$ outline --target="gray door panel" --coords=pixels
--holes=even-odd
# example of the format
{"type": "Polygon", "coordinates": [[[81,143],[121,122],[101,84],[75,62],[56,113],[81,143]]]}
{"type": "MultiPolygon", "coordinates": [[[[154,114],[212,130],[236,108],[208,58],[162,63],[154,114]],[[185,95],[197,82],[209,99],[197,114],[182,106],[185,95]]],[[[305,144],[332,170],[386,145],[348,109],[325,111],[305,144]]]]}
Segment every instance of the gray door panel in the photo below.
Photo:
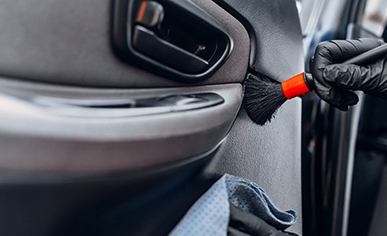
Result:
{"type": "MultiPolygon", "coordinates": [[[[49,0],[23,0],[17,1],[8,0],[0,2],[0,32],[2,32],[0,39],[0,74],[9,77],[45,82],[97,87],[151,87],[182,86],[182,84],[165,79],[121,61],[114,55],[111,39],[111,23],[112,1],[104,0],[79,0],[57,1],[53,2],[49,0]]],[[[243,81],[248,65],[250,41],[248,34],[242,24],[213,2],[205,0],[195,0],[194,2],[210,14],[224,26],[233,39],[234,43],[233,51],[222,67],[210,78],[200,84],[231,83],[243,81]]]]}
{"type": "Polygon", "coordinates": [[[207,170],[207,173],[228,173],[246,178],[252,180],[265,190],[276,205],[282,209],[292,209],[296,211],[299,218],[296,224],[288,229],[292,232],[302,235],[302,211],[301,188],[301,100],[299,98],[286,102],[279,110],[272,122],[262,127],[253,123],[247,115],[245,109],[241,109],[227,139],[224,144],[223,153],[212,161],[207,170]]]}
{"type": "MultiPolygon", "coordinates": [[[[281,19],[295,27],[283,27],[267,33],[263,29],[257,41],[237,18],[211,0],[191,0],[220,23],[232,37],[234,45],[230,55],[221,67],[208,79],[196,84],[186,84],[172,81],[120,60],[114,53],[112,43],[112,0],[74,0],[60,1],[38,0],[5,0],[0,3],[0,105],[0,189],[2,201],[7,203],[0,210],[0,218],[8,218],[0,224],[0,235],[55,235],[64,223],[82,228],[84,224],[78,222],[92,215],[89,226],[98,226],[93,209],[100,220],[116,211],[128,217],[128,232],[135,233],[137,227],[151,235],[167,221],[165,231],[173,226],[190,206],[209,186],[209,177],[229,173],[250,179],[265,189],[279,208],[296,210],[300,221],[290,230],[301,234],[301,126],[301,100],[297,98],[284,104],[271,123],[263,127],[254,124],[247,116],[243,106],[243,82],[246,74],[264,72],[281,81],[302,71],[302,41],[294,5],[289,10],[291,19],[281,19]],[[117,107],[112,106],[112,112],[103,110],[103,117],[93,117],[91,109],[102,109],[76,106],[77,115],[65,113],[75,107],[71,104],[101,101],[108,104],[117,100],[133,100],[179,94],[192,94],[196,93],[215,93],[223,98],[224,102],[213,106],[192,110],[145,114],[137,114],[138,108],[124,107],[127,116],[116,117],[117,107]],[[292,46],[286,55],[269,55],[270,48],[260,49],[265,53],[256,58],[265,62],[249,69],[251,39],[255,40],[254,45],[259,46],[259,38],[265,38],[265,47],[275,47],[279,43],[292,46]],[[155,215],[143,213],[138,219],[131,218],[131,205],[163,209],[155,215]],[[283,36],[289,34],[293,36],[281,42],[269,43],[276,34],[283,36]],[[186,192],[178,200],[173,190],[179,191],[183,188],[186,192]],[[20,195],[24,192],[29,193],[27,198],[20,195]],[[177,209],[175,215],[168,209],[177,209]],[[138,226],[134,220],[143,221],[138,226]],[[203,173],[193,172],[205,169],[203,173]],[[148,225],[147,218],[153,221],[148,225]],[[129,115],[132,110],[136,115],[129,115]]],[[[267,12],[258,17],[274,17],[267,12]]]]}
{"type": "Polygon", "coordinates": [[[229,130],[236,116],[242,101],[242,88],[241,84],[215,85],[181,88],[140,89],[132,90],[90,89],[32,84],[25,82],[12,82],[2,79],[0,89],[4,93],[0,97],[0,116],[2,120],[0,127],[0,148],[2,152],[0,160],[0,168],[4,169],[55,172],[64,172],[70,174],[104,174],[116,171],[125,171],[152,167],[181,160],[207,152],[220,144],[229,130]],[[94,117],[88,113],[101,108],[87,108],[79,106],[63,106],[60,102],[55,103],[56,97],[69,103],[77,97],[76,101],[90,101],[103,98],[104,103],[116,99],[136,99],[144,97],[155,97],[168,94],[192,94],[210,92],[218,94],[224,99],[224,103],[206,108],[192,110],[131,116],[131,113],[145,108],[118,108],[102,109],[102,113],[107,113],[102,117],[94,117]],[[120,117],[113,116],[116,111],[127,110],[124,116],[120,117]],[[54,101],[50,106],[44,106],[38,102],[44,100],[54,101]],[[71,113],[66,116],[66,110],[76,107],[76,117],[71,113]]]}
{"type": "MultiPolygon", "coordinates": [[[[249,179],[255,182],[266,190],[276,204],[283,209],[293,209],[297,212],[299,219],[296,225],[292,226],[289,230],[302,235],[301,162],[301,99],[297,98],[286,102],[278,111],[273,121],[262,127],[253,123],[246,114],[244,107],[241,109],[226,141],[223,155],[212,162],[208,170],[209,173],[213,172],[218,174],[229,173],[249,179]]],[[[252,52],[253,56],[250,61],[250,71],[261,73],[279,81],[283,81],[303,71],[304,67],[302,36],[297,9],[294,1],[279,0],[267,1],[259,1],[249,0],[243,1],[221,0],[215,0],[227,9],[245,25],[252,39],[252,52]]]]}

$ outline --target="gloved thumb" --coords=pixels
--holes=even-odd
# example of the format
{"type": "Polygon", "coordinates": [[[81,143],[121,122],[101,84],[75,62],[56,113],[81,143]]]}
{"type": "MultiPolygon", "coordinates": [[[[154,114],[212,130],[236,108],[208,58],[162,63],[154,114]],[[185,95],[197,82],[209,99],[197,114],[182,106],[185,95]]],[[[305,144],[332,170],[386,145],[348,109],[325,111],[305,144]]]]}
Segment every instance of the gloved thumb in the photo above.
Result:
{"type": "Polygon", "coordinates": [[[325,82],[321,83],[317,80],[314,81],[315,85],[315,91],[318,96],[330,104],[343,111],[347,111],[349,106],[355,105],[358,101],[359,100],[356,94],[352,92],[334,85],[332,82],[328,83],[328,81],[323,81],[325,82]]]}
{"type": "Polygon", "coordinates": [[[381,83],[381,73],[383,69],[383,63],[378,62],[370,66],[359,66],[351,64],[336,64],[330,65],[325,68],[323,72],[323,76],[326,81],[331,84],[346,90],[361,90],[367,93],[378,93],[379,90],[383,89],[387,89],[387,83],[381,83]]]}

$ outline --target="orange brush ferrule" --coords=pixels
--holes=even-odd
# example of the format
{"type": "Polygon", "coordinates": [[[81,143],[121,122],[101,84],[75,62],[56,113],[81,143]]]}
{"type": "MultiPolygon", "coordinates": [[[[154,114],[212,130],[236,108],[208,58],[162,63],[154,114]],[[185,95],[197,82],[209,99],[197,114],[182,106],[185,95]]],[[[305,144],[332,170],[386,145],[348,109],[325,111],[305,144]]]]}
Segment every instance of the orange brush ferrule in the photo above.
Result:
{"type": "Polygon", "coordinates": [[[281,83],[282,90],[286,98],[289,99],[302,95],[311,91],[308,88],[304,79],[304,73],[301,73],[281,83]]]}

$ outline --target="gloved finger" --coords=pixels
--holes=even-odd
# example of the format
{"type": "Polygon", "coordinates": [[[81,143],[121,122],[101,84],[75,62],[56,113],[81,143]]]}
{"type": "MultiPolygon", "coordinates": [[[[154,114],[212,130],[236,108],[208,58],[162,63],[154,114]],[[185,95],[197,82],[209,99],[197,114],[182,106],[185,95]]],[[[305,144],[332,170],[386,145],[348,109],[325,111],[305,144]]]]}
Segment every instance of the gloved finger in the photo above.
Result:
{"type": "Polygon", "coordinates": [[[319,44],[316,49],[315,54],[315,64],[328,65],[333,63],[337,63],[342,62],[355,56],[370,50],[384,43],[382,40],[369,38],[363,38],[365,39],[345,40],[335,40],[325,41],[319,44]]]}
{"type": "Polygon", "coordinates": [[[315,81],[315,91],[318,96],[325,101],[339,109],[343,111],[347,111],[348,110],[348,106],[351,106],[357,104],[358,100],[358,96],[354,93],[331,85],[332,84],[327,84],[326,82],[320,83],[319,81],[315,81]]]}
{"type": "Polygon", "coordinates": [[[333,50],[332,53],[332,58],[334,63],[338,62],[342,62],[360,54],[370,50],[379,46],[383,44],[383,41],[379,40],[380,39],[366,38],[362,38],[364,39],[346,40],[332,40],[331,42],[336,45],[340,50],[341,51],[333,50]]]}
{"type": "MultiPolygon", "coordinates": [[[[323,73],[323,76],[326,81],[342,88],[354,90],[361,90],[367,93],[374,93],[378,92],[383,94],[383,90],[387,90],[387,81],[383,81],[381,77],[384,65],[383,60],[381,60],[370,66],[360,66],[354,65],[336,64],[327,66],[323,73]]],[[[387,93],[384,91],[385,95],[387,93]]]]}
{"type": "Polygon", "coordinates": [[[236,229],[250,235],[281,236],[286,236],[287,234],[278,230],[274,227],[268,224],[263,220],[256,216],[248,212],[242,210],[230,204],[230,216],[229,227],[236,229]]]}
{"type": "Polygon", "coordinates": [[[323,72],[326,66],[333,64],[342,62],[357,55],[370,50],[384,43],[380,40],[367,38],[368,39],[348,40],[335,40],[327,41],[320,43],[316,49],[314,56],[313,62],[311,67],[311,71],[315,79],[323,83],[323,72]]]}

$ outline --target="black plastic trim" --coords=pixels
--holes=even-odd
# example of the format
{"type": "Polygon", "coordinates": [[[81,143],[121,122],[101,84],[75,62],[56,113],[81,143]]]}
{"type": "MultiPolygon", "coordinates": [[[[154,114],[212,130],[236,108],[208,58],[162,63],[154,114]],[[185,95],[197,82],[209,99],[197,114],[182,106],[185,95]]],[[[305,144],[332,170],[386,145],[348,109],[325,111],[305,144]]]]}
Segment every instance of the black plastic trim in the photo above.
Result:
{"type": "Polygon", "coordinates": [[[135,15],[127,13],[134,8],[142,1],[134,0],[115,0],[113,8],[113,32],[112,36],[113,48],[117,56],[121,59],[125,61],[157,74],[179,82],[190,83],[198,82],[208,78],[222,65],[231,52],[233,47],[233,40],[225,28],[220,25],[215,19],[201,9],[191,1],[184,0],[158,0],[163,6],[173,12],[175,16],[183,19],[188,22],[195,22],[196,27],[202,31],[206,31],[217,40],[218,46],[214,56],[208,61],[208,65],[202,70],[198,72],[192,73],[192,70],[179,70],[163,63],[156,59],[144,55],[133,47],[132,38],[132,30],[135,25],[135,15]]]}

